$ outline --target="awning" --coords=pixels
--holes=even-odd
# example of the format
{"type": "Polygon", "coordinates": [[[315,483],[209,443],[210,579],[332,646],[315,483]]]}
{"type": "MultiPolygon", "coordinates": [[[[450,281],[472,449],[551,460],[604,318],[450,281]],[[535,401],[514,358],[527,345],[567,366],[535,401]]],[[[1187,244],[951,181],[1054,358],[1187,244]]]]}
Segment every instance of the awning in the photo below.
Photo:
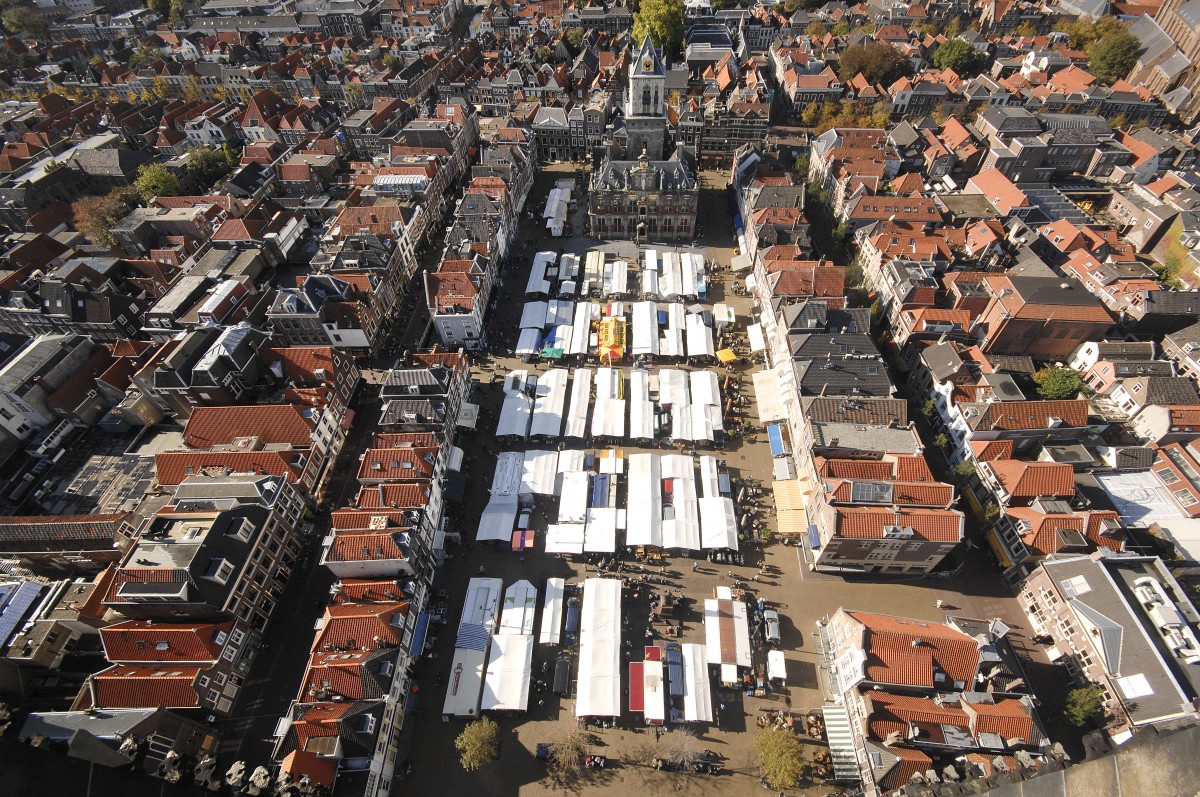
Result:
{"type": "Polygon", "coordinates": [[[815,552],[819,552],[821,545],[819,530],[815,524],[810,524],[807,528],[808,543],[811,550],[815,552]]]}
{"type": "Polygon", "coordinates": [[[758,417],[765,422],[786,420],[788,416],[784,406],[779,386],[779,380],[774,370],[759,370],[752,374],[755,397],[758,408],[758,417]]]}
{"type": "Polygon", "coordinates": [[[476,428],[479,414],[479,405],[468,402],[462,402],[457,423],[459,427],[472,429],[476,428]]]}
{"type": "Polygon", "coordinates": [[[775,680],[786,681],[786,661],[784,652],[780,650],[772,650],[767,652],[768,679],[775,680]]]}
{"type": "Polygon", "coordinates": [[[539,635],[539,644],[558,644],[561,636],[563,599],[565,588],[565,580],[561,578],[549,578],[547,582],[539,635]]]}
{"type": "Polygon", "coordinates": [[[780,535],[798,535],[806,533],[808,522],[806,513],[802,510],[785,510],[783,511],[777,511],[776,520],[776,524],[777,530],[780,535]]]}
{"type": "Polygon", "coordinates": [[[767,429],[768,437],[772,456],[784,456],[787,452],[781,428],[778,424],[767,424],[767,429]]]}
{"type": "Polygon", "coordinates": [[[464,453],[462,449],[457,446],[450,446],[450,455],[448,463],[448,471],[461,471],[464,459],[464,453]]]}
{"type": "Polygon", "coordinates": [[[423,651],[425,642],[427,635],[430,618],[429,612],[423,612],[418,615],[409,649],[414,656],[420,656],[423,651]]]}
{"type": "Polygon", "coordinates": [[[534,548],[535,532],[532,530],[518,530],[513,533],[511,542],[513,551],[519,551],[534,548]]]}
{"type": "Polygon", "coordinates": [[[848,715],[844,707],[832,705],[825,705],[822,710],[825,721],[828,741],[836,779],[857,781],[861,778],[855,751],[853,733],[848,715]]]}
{"type": "Polygon", "coordinates": [[[748,325],[747,330],[751,352],[757,353],[766,349],[765,340],[761,324],[757,324],[748,325]]]}
{"type": "Polygon", "coordinates": [[[467,474],[461,471],[453,470],[446,474],[445,484],[443,494],[446,500],[460,502],[464,498],[467,480],[467,474]]]}
{"type": "Polygon", "coordinates": [[[995,528],[987,530],[986,538],[1001,564],[1006,570],[1012,566],[1012,561],[1005,549],[1003,543],[997,538],[995,528]]]}
{"type": "Polygon", "coordinates": [[[716,355],[719,361],[726,364],[734,362],[737,360],[737,356],[729,347],[716,351],[716,355]]]}
{"type": "Polygon", "coordinates": [[[805,505],[799,482],[792,480],[787,481],[773,481],[772,490],[777,511],[794,510],[803,510],[805,505]]]}
{"type": "Polygon", "coordinates": [[[644,689],[643,662],[629,662],[629,712],[640,712],[644,712],[644,689]]]}
{"type": "Polygon", "coordinates": [[[755,277],[752,273],[745,278],[745,284],[748,290],[752,292],[755,292],[757,288],[757,282],[755,277]]]}
{"type": "Polygon", "coordinates": [[[750,257],[746,255],[739,254],[732,257],[731,260],[731,271],[736,272],[743,271],[749,269],[752,265],[750,257]]]}
{"type": "Polygon", "coordinates": [[[794,467],[790,457],[777,457],[773,458],[773,475],[776,480],[789,480],[794,479],[795,475],[794,467]]]}

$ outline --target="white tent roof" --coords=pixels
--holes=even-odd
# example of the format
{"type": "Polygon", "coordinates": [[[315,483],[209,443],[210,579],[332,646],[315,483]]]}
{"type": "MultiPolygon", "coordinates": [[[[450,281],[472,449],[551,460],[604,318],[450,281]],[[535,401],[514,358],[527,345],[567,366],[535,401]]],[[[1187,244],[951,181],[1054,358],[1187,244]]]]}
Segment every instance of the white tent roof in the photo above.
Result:
{"type": "Polygon", "coordinates": [[[657,271],[649,270],[644,270],[641,275],[641,291],[645,294],[655,296],[659,296],[659,275],[657,271]]]}
{"type": "Polygon", "coordinates": [[[592,437],[606,436],[611,437],[626,437],[626,432],[625,416],[626,412],[626,401],[619,399],[596,399],[594,406],[591,428],[592,437]]]}
{"type": "Polygon", "coordinates": [[[481,694],[484,681],[487,649],[457,648],[449,670],[457,675],[450,679],[443,708],[443,714],[454,716],[477,717],[479,713],[481,694]]]}
{"type": "Polygon", "coordinates": [[[594,578],[585,581],[581,616],[578,673],[578,687],[575,710],[576,716],[618,716],[621,712],[620,644],[621,594],[621,580],[594,578]]]}
{"type": "Polygon", "coordinates": [[[759,419],[764,422],[787,420],[782,401],[777,372],[772,369],[753,372],[752,376],[759,419]]]}
{"type": "Polygon", "coordinates": [[[632,305],[632,343],[631,352],[632,356],[649,355],[657,355],[659,351],[659,331],[657,319],[657,306],[652,302],[637,302],[632,305]]]}
{"type": "Polygon", "coordinates": [[[569,554],[582,554],[584,550],[585,524],[581,523],[571,523],[569,524],[551,524],[547,526],[545,549],[548,554],[558,553],[569,554]]]}
{"type": "Polygon", "coordinates": [[[705,646],[697,643],[688,643],[681,645],[683,657],[683,719],[688,722],[713,722],[711,685],[709,681],[708,670],[705,654],[705,646]]]}
{"type": "Polygon", "coordinates": [[[735,324],[736,320],[736,315],[733,307],[723,303],[718,303],[714,305],[713,313],[714,317],[714,323],[718,328],[735,324]]]}
{"type": "Polygon", "coordinates": [[[502,452],[497,457],[497,464],[493,477],[490,491],[491,495],[496,496],[506,495],[515,496],[521,492],[523,464],[524,456],[522,452],[502,452]]]}
{"type": "Polygon", "coordinates": [[[705,325],[702,317],[697,314],[689,314],[686,318],[686,348],[688,357],[714,356],[714,347],[711,329],[705,325]]]}
{"type": "Polygon", "coordinates": [[[528,580],[519,580],[508,587],[504,594],[498,634],[532,634],[537,604],[537,590],[528,580]]]}
{"type": "Polygon", "coordinates": [[[524,456],[521,480],[521,492],[525,495],[534,495],[549,496],[555,494],[559,452],[551,450],[531,450],[524,452],[524,456]]]}
{"type": "Polygon", "coordinates": [[[698,499],[701,523],[702,546],[706,549],[738,549],[737,525],[733,502],[730,498],[718,497],[698,499]]]}
{"type": "Polygon", "coordinates": [[[691,403],[696,404],[719,406],[721,402],[721,396],[718,377],[716,373],[710,370],[698,370],[689,372],[689,380],[691,403]]]}
{"type": "Polygon", "coordinates": [[[540,350],[542,335],[540,328],[524,328],[520,331],[517,344],[513,352],[518,356],[529,356],[537,354],[540,350]]]}
{"type": "Polygon", "coordinates": [[[507,542],[511,541],[518,511],[518,497],[514,495],[492,496],[480,517],[476,537],[479,542],[495,540],[507,542]]]}
{"type": "Polygon", "coordinates": [[[581,450],[567,449],[562,451],[558,452],[558,474],[564,474],[570,472],[580,472],[585,470],[585,452],[581,450]]]}
{"type": "Polygon", "coordinates": [[[751,352],[757,353],[766,349],[766,345],[762,325],[756,323],[748,326],[747,330],[751,352]]]}
{"type": "Polygon", "coordinates": [[[572,334],[566,352],[570,354],[587,354],[590,348],[591,324],[592,320],[598,317],[599,306],[590,302],[580,302],[575,305],[575,316],[571,328],[572,334]]]}
{"type": "Polygon", "coordinates": [[[486,627],[489,632],[494,630],[500,604],[503,581],[499,578],[478,577],[470,579],[460,620],[460,627],[464,625],[480,625],[486,627]]]}
{"type": "Polygon", "coordinates": [[[588,519],[585,531],[584,547],[586,552],[609,553],[616,552],[616,535],[619,509],[610,507],[600,507],[588,509],[588,519]]]}
{"type": "Polygon", "coordinates": [[[533,301],[526,302],[523,308],[520,323],[520,328],[523,329],[535,328],[540,330],[545,326],[546,320],[548,303],[545,301],[533,301]]]}
{"type": "Polygon", "coordinates": [[[563,474],[558,523],[584,523],[587,518],[587,510],[590,498],[590,474],[586,472],[571,472],[563,474]]]}
{"type": "Polygon", "coordinates": [[[653,439],[655,435],[655,416],[653,403],[647,400],[630,400],[629,406],[630,412],[630,426],[628,435],[630,439],[639,440],[646,440],[653,439]]]}
{"type": "Polygon", "coordinates": [[[556,299],[548,302],[545,319],[545,325],[549,326],[568,325],[572,323],[574,312],[574,302],[567,300],[560,300],[556,299]]]}
{"type": "Polygon", "coordinates": [[[545,278],[546,269],[555,262],[557,255],[553,252],[539,252],[534,256],[529,277],[526,288],[526,294],[545,294],[549,292],[551,286],[549,281],[545,278]]]}
{"type": "Polygon", "coordinates": [[[681,262],[681,286],[680,293],[686,296],[695,296],[697,293],[697,271],[693,257],[690,253],[683,253],[680,258],[681,262]]]}
{"type": "Polygon", "coordinates": [[[601,367],[596,369],[594,382],[595,386],[595,394],[597,399],[614,399],[622,397],[623,389],[623,376],[619,369],[608,367],[601,367]]]}
{"type": "Polygon", "coordinates": [[[588,411],[591,400],[592,370],[584,368],[574,370],[572,377],[569,406],[566,418],[565,436],[572,438],[582,438],[587,436],[588,424],[588,411]]]}
{"type": "Polygon", "coordinates": [[[651,453],[637,453],[628,455],[627,506],[633,509],[627,516],[626,544],[630,546],[647,545],[662,546],[662,481],[659,455],[651,453]]]}
{"type": "Polygon", "coordinates": [[[687,372],[679,369],[665,368],[658,371],[659,387],[659,403],[666,406],[689,403],[689,380],[687,372]]]}
{"type": "Polygon", "coordinates": [[[695,475],[695,461],[692,457],[680,454],[668,454],[661,457],[663,478],[681,478],[694,481],[695,475]]]}
{"type": "Polygon", "coordinates": [[[531,634],[495,635],[492,640],[490,659],[487,667],[481,705],[482,710],[506,710],[525,711],[528,707],[534,639],[531,634]]]}
{"type": "Polygon", "coordinates": [[[505,396],[496,430],[496,436],[501,437],[507,436],[528,437],[532,415],[534,400],[522,393],[510,393],[505,396]]]}
{"type": "Polygon", "coordinates": [[[708,664],[733,665],[744,667],[751,667],[751,655],[746,603],[740,600],[720,599],[705,599],[706,659],[708,664]],[[722,644],[729,646],[733,651],[732,659],[726,660],[722,655],[722,644]]]}
{"type": "Polygon", "coordinates": [[[574,279],[580,274],[580,260],[578,255],[573,253],[564,253],[560,258],[560,277],[564,279],[574,279]]]}
{"type": "Polygon", "coordinates": [[[626,397],[635,400],[650,401],[650,371],[640,368],[635,368],[630,370],[626,397]]]}
{"type": "Polygon", "coordinates": [[[786,662],[785,653],[780,650],[771,650],[767,652],[768,675],[768,679],[777,679],[785,681],[787,676],[786,669],[786,662]]]}
{"type": "Polygon", "coordinates": [[[660,266],[657,252],[653,249],[645,249],[643,256],[643,270],[649,270],[658,271],[660,266]]]}
{"type": "Polygon", "coordinates": [[[663,660],[645,660],[642,668],[643,678],[643,686],[644,718],[647,723],[660,724],[665,720],[666,693],[663,660]]]}
{"type": "Polygon", "coordinates": [[[700,483],[701,493],[704,498],[719,497],[718,461],[715,457],[708,455],[703,455],[699,457],[700,471],[700,483]]]}
{"type": "Polygon", "coordinates": [[[614,261],[605,263],[602,294],[606,296],[617,296],[624,295],[628,289],[628,265],[626,261],[618,259],[614,261]]]}
{"type": "Polygon", "coordinates": [[[567,396],[568,370],[561,368],[553,368],[540,376],[536,389],[537,397],[534,404],[530,435],[537,436],[560,437],[563,425],[563,409],[567,396]]]}
{"type": "Polygon", "coordinates": [[[662,253],[662,268],[659,282],[661,295],[665,298],[674,298],[682,295],[682,277],[678,253],[668,251],[662,253]]]}
{"type": "Polygon", "coordinates": [[[561,578],[548,578],[546,588],[539,637],[539,643],[556,645],[560,643],[562,624],[563,601],[565,590],[565,580],[561,578]]]}

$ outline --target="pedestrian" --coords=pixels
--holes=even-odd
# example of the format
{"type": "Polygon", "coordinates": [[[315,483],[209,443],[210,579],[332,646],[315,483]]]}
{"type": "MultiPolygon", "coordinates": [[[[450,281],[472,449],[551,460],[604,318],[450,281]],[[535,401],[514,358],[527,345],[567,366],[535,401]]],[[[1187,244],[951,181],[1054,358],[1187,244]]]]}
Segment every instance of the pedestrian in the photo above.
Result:
{"type": "Polygon", "coordinates": [[[698,562],[694,562],[692,568],[693,572],[698,572],[699,568],[699,564],[698,562]]]}
{"type": "Polygon", "coordinates": [[[730,580],[734,580],[734,575],[731,571],[727,571],[727,576],[730,580]]]}

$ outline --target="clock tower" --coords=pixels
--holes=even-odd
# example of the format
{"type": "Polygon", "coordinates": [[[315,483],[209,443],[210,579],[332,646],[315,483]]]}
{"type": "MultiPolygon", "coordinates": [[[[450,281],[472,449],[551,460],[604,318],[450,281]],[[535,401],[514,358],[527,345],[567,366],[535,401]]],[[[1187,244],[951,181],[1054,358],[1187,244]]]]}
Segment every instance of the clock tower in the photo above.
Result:
{"type": "Polygon", "coordinates": [[[666,136],[666,70],[659,52],[646,36],[629,66],[627,94],[625,104],[625,124],[629,142],[626,157],[637,156],[644,151],[651,160],[662,160],[664,156],[664,144],[666,136]]]}

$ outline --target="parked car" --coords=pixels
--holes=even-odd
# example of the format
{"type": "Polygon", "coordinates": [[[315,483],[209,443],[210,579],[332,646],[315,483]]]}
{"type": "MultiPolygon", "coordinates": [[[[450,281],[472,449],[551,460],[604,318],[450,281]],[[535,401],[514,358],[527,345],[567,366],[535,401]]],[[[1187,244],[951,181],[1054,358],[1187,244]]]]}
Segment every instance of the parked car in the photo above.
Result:
{"type": "Polygon", "coordinates": [[[776,644],[780,643],[780,620],[778,612],[773,609],[766,609],[763,613],[764,638],[767,643],[776,644]]]}

